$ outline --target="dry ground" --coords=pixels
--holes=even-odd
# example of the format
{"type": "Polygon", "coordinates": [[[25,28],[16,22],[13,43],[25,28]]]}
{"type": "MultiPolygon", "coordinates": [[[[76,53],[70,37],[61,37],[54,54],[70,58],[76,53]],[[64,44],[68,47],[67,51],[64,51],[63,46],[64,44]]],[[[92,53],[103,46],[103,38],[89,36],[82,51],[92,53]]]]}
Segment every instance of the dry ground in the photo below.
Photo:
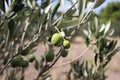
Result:
{"type": "MultiPolygon", "coordinates": [[[[84,40],[80,37],[76,37],[74,41],[72,42],[71,47],[69,51],[69,54],[67,58],[61,58],[56,64],[56,65],[61,64],[65,62],[69,61],[73,59],[82,53],[82,52],[86,50],[86,45],[85,47],[84,40]]],[[[120,80],[120,66],[119,68],[120,64],[120,52],[118,53],[113,57],[111,61],[108,65],[108,67],[107,65],[108,71],[106,73],[107,77],[108,76],[107,80],[120,80]]],[[[64,75],[66,71],[67,72],[70,68],[70,65],[64,65],[66,66],[56,67],[58,68],[53,68],[50,70],[50,74],[52,74],[53,80],[61,80],[65,79],[64,77],[66,76],[64,75]]],[[[27,70],[26,75],[25,73],[26,77],[26,80],[33,80],[36,76],[37,73],[31,65],[27,70]]],[[[36,53],[35,53],[38,59],[39,59],[40,55],[45,51],[42,50],[44,50],[43,46],[39,45],[37,48],[37,49],[36,53]]],[[[88,53],[86,53],[82,58],[81,56],[81,60],[85,59],[84,60],[92,58],[92,51],[89,50],[88,53]]],[[[120,39],[118,38],[113,38],[118,40],[118,42],[117,46],[120,46],[120,39]]],[[[32,65],[34,64],[29,64],[32,65]]]]}

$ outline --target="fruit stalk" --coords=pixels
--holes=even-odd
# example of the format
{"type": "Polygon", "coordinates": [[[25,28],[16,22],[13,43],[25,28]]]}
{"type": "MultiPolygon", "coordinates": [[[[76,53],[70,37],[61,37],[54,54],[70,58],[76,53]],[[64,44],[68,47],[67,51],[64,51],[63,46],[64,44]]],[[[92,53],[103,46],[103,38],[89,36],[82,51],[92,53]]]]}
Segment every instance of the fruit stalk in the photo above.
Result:
{"type": "Polygon", "coordinates": [[[58,60],[61,56],[61,54],[60,54],[62,50],[62,48],[61,48],[58,53],[58,55],[54,61],[49,65],[45,65],[40,72],[35,80],[39,80],[39,77],[44,73],[50,69],[52,66],[53,68],[53,66],[58,60]]]}

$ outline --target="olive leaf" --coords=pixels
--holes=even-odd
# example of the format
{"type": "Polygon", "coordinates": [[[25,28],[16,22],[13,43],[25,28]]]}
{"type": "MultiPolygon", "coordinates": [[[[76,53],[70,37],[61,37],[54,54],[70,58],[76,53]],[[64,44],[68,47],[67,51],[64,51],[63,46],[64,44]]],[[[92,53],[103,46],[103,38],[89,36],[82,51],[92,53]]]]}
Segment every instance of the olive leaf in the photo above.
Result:
{"type": "Polygon", "coordinates": [[[58,2],[55,6],[52,11],[51,18],[52,21],[60,5],[60,2],[58,2]]]}
{"type": "Polygon", "coordinates": [[[49,4],[50,0],[41,0],[41,8],[43,8],[43,9],[47,7],[49,4]]]}
{"type": "Polygon", "coordinates": [[[9,0],[6,0],[7,5],[9,5],[9,0]]]}
{"type": "Polygon", "coordinates": [[[4,0],[0,0],[0,8],[4,13],[5,11],[5,5],[4,0]]]}
{"type": "MultiPolygon", "coordinates": [[[[97,0],[96,4],[95,4],[94,8],[96,8],[103,4],[106,0],[97,0]]],[[[96,0],[94,0],[94,1],[95,1],[96,0]]]]}
{"type": "Polygon", "coordinates": [[[14,19],[12,19],[8,22],[8,26],[10,34],[9,40],[10,38],[10,41],[13,37],[15,29],[15,24],[14,19]]]}
{"type": "Polygon", "coordinates": [[[76,9],[71,9],[64,15],[67,16],[72,16],[76,11],[76,9]]]}
{"type": "Polygon", "coordinates": [[[20,3],[22,4],[15,4],[13,7],[13,11],[16,13],[20,11],[24,8],[24,4],[20,3]]]}
{"type": "Polygon", "coordinates": [[[39,69],[39,63],[35,58],[34,68],[37,70],[39,69]]]}
{"type": "Polygon", "coordinates": [[[117,40],[112,40],[107,47],[109,51],[109,52],[113,50],[115,47],[117,43],[117,40]]]}
{"type": "Polygon", "coordinates": [[[98,60],[98,56],[99,56],[96,52],[94,58],[95,65],[97,65],[98,60]]]}
{"type": "Polygon", "coordinates": [[[88,37],[86,37],[85,42],[86,46],[88,47],[90,43],[90,41],[88,37]]]}
{"type": "Polygon", "coordinates": [[[75,20],[69,20],[62,22],[58,25],[58,28],[64,28],[69,27],[73,27],[77,26],[78,22],[78,19],[73,19],[75,20]]]}
{"type": "Polygon", "coordinates": [[[29,20],[29,23],[32,24],[33,24],[33,23],[36,19],[40,13],[40,7],[36,9],[35,13],[33,13],[33,16],[32,14],[29,20]]]}
{"type": "Polygon", "coordinates": [[[8,55],[4,57],[4,59],[2,63],[3,65],[7,65],[6,64],[8,61],[10,57],[9,53],[8,55]]]}

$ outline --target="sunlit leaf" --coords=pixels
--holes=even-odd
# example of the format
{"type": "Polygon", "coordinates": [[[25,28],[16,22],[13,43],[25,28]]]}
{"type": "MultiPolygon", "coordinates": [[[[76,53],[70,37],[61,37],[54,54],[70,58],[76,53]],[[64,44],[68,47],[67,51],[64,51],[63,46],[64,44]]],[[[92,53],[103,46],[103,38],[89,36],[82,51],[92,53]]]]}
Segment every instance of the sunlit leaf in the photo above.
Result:
{"type": "MultiPolygon", "coordinates": [[[[80,14],[79,19],[80,22],[82,20],[85,13],[86,3],[87,0],[81,0],[80,2],[82,6],[83,7],[79,9],[82,9],[80,13],[79,11],[80,14]]],[[[81,6],[80,5],[80,7],[81,7],[81,6]]]]}
{"type": "Polygon", "coordinates": [[[87,37],[89,34],[87,30],[83,30],[84,33],[87,37]]]}
{"type": "Polygon", "coordinates": [[[96,30],[98,29],[98,18],[96,17],[94,18],[96,30]]]}
{"type": "Polygon", "coordinates": [[[64,0],[61,0],[61,4],[60,2],[62,10],[62,14],[64,14],[64,0]]]}
{"type": "Polygon", "coordinates": [[[105,33],[107,33],[109,31],[111,24],[110,20],[106,25],[105,28],[105,33]]]}
{"type": "Polygon", "coordinates": [[[52,7],[53,3],[52,3],[46,7],[44,11],[46,14],[47,14],[51,7],[52,7]]]}
{"type": "Polygon", "coordinates": [[[9,0],[6,0],[7,6],[9,4],[9,0]]]}
{"type": "Polygon", "coordinates": [[[105,25],[103,24],[100,29],[99,32],[101,32],[105,29],[105,25]]]}
{"type": "Polygon", "coordinates": [[[116,31],[113,29],[111,30],[110,30],[108,34],[109,36],[114,35],[112,34],[116,31]]]}
{"type": "Polygon", "coordinates": [[[52,11],[51,18],[52,21],[60,5],[60,2],[58,2],[55,6],[52,11]]]}
{"type": "Polygon", "coordinates": [[[57,27],[61,28],[64,28],[73,26],[77,26],[78,22],[78,19],[74,19],[76,20],[69,20],[59,23],[61,24],[57,27]]]}

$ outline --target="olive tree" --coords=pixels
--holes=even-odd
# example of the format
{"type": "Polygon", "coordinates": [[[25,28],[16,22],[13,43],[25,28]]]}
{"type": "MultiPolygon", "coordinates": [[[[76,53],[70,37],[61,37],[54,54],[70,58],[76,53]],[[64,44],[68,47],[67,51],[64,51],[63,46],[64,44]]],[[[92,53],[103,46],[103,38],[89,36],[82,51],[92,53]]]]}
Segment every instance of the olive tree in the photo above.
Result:
{"type": "MultiPolygon", "coordinates": [[[[44,76],[47,71],[53,67],[55,67],[54,65],[60,58],[61,57],[66,57],[69,53],[69,49],[71,45],[71,40],[74,35],[80,28],[85,26],[89,19],[94,9],[100,6],[105,0],[77,0],[71,1],[73,0],[67,0],[71,5],[69,9],[68,10],[64,10],[65,6],[65,0],[61,0],[57,1],[53,0],[0,0],[0,10],[1,8],[0,15],[0,75],[1,79],[5,78],[5,80],[24,80],[25,75],[24,74],[25,70],[26,70],[30,63],[34,61],[34,68],[37,70],[38,74],[35,80],[39,80],[43,76],[44,76]],[[43,44],[44,48],[44,54],[40,56],[40,61],[36,59],[35,54],[35,48],[39,42],[39,44],[45,43],[43,44]],[[92,2],[91,6],[87,7],[88,2],[92,2]],[[58,52],[55,52],[55,48],[53,47],[59,48],[58,52]],[[21,73],[19,77],[15,74],[21,73]],[[61,12],[59,14],[59,12],[60,7],[61,8],[61,12]]],[[[115,47],[116,43],[117,42],[113,40],[108,43],[106,41],[106,36],[112,34],[113,30],[109,30],[110,28],[110,22],[105,26],[104,24],[101,28],[97,23],[97,18],[95,18],[96,22],[92,23],[95,24],[95,27],[91,27],[94,25],[89,25],[88,27],[88,31],[84,30],[83,30],[86,35],[86,43],[89,49],[90,46],[93,45],[97,46],[96,55],[95,60],[96,58],[96,62],[98,58],[97,56],[99,56],[100,60],[100,62],[105,64],[99,65],[101,66],[105,66],[107,62],[105,60],[105,63],[103,57],[104,55],[104,50],[107,53],[112,52],[115,47]]],[[[57,66],[65,65],[73,62],[81,57],[81,55],[73,60],[67,63],[64,63],[57,66]]],[[[110,54],[110,58],[111,56],[113,54],[110,54]]]]}

